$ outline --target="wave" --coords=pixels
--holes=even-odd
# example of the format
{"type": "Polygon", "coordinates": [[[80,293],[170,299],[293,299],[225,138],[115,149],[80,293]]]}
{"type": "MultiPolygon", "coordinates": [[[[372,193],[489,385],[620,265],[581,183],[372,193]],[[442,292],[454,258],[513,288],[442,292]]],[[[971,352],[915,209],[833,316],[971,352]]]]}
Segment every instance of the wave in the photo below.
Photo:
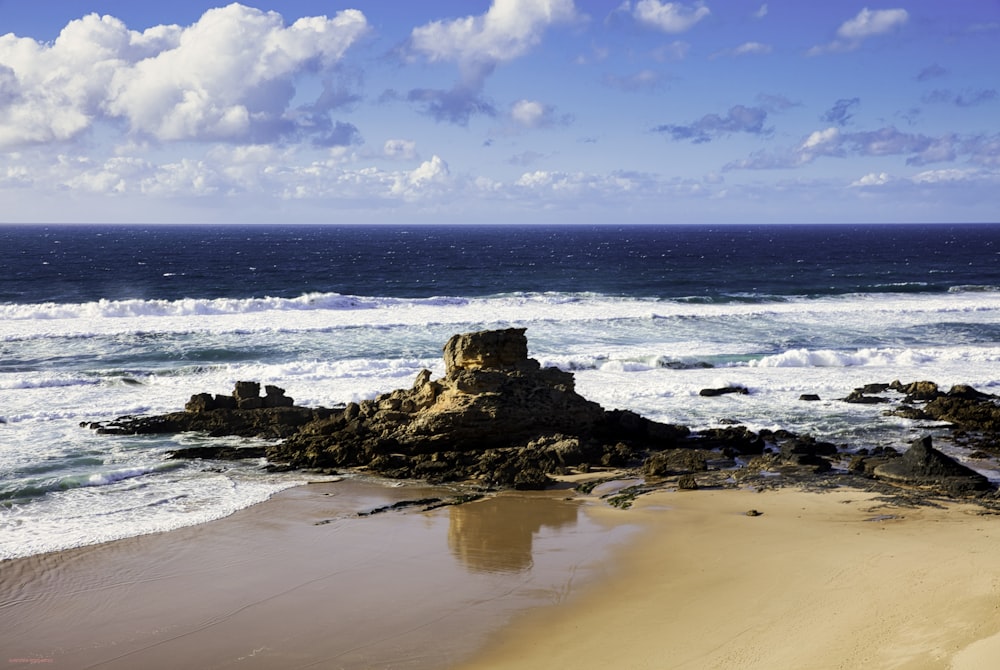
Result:
{"type": "Polygon", "coordinates": [[[48,494],[72,489],[107,486],[115,483],[148,475],[170,471],[185,467],[185,463],[177,460],[153,465],[131,467],[93,473],[74,474],[42,479],[31,479],[8,483],[7,487],[0,489],[0,501],[21,501],[42,497],[48,494]]]}
{"type": "Polygon", "coordinates": [[[959,285],[948,288],[948,293],[960,293],[973,292],[977,293],[1000,292],[1000,286],[994,285],[959,285]]]}
{"type": "Polygon", "coordinates": [[[23,390],[53,388],[61,388],[79,386],[94,386],[100,384],[101,380],[93,379],[72,378],[62,377],[46,377],[48,378],[30,379],[15,379],[11,381],[0,382],[0,390],[23,390]]]}
{"type": "Polygon", "coordinates": [[[370,298],[329,293],[307,293],[295,298],[268,297],[235,299],[229,298],[165,300],[102,300],[77,304],[47,303],[27,305],[0,305],[0,319],[20,320],[33,319],[124,318],[150,316],[189,316],[241,314],[272,311],[331,310],[354,310],[375,309],[401,303],[436,304],[464,304],[465,300],[457,298],[432,298],[409,300],[393,298],[370,298]]]}
{"type": "Polygon", "coordinates": [[[769,355],[745,364],[750,367],[775,368],[849,367],[866,366],[919,365],[937,361],[941,357],[939,352],[900,349],[866,348],[853,351],[841,351],[825,349],[815,350],[800,348],[773,355],[769,355]]]}

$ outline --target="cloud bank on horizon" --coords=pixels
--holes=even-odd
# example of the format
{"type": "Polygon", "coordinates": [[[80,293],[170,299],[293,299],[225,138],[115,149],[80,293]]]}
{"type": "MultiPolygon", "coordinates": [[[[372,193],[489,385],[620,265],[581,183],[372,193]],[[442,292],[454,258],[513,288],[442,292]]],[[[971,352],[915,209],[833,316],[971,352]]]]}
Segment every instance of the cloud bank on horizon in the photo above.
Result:
{"type": "Polygon", "coordinates": [[[21,3],[0,5],[0,101],[0,222],[7,222],[638,223],[1000,221],[1000,5],[975,0],[898,2],[899,7],[844,3],[626,0],[616,6],[590,0],[523,0],[335,3],[299,0],[273,7],[183,0],[155,7],[115,0],[91,0],[92,11],[79,16],[79,2],[49,0],[43,17],[21,3]]]}

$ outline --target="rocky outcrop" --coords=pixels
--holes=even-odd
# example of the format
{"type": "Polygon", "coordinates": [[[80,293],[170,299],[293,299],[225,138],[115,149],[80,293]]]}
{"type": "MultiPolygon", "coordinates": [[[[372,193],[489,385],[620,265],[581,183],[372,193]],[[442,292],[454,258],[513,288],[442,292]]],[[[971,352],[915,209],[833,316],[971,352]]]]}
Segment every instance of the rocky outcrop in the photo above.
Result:
{"type": "Polygon", "coordinates": [[[285,396],[285,389],[271,385],[265,386],[265,397],[260,398],[260,383],[251,381],[237,381],[232,395],[214,395],[203,393],[193,395],[185,406],[185,411],[197,413],[209,412],[218,409],[228,410],[233,409],[248,410],[266,408],[291,407],[295,405],[293,398],[285,396]]]}
{"type": "Polygon", "coordinates": [[[932,437],[927,436],[913,442],[903,456],[889,461],[874,468],[874,474],[877,478],[896,483],[931,488],[952,495],[961,495],[971,492],[989,490],[991,487],[986,477],[965,466],[932,447],[932,437]]]}
{"type": "Polygon", "coordinates": [[[573,374],[554,368],[543,368],[528,355],[524,328],[454,335],[444,346],[445,377],[435,380],[427,369],[418,374],[413,386],[347,406],[343,412],[310,424],[270,451],[269,458],[298,467],[367,467],[383,475],[437,480],[477,479],[489,485],[537,488],[550,482],[548,475],[576,467],[625,465],[645,449],[667,449],[688,432],[683,428],[649,421],[630,412],[608,411],[576,393],[573,374]]]}
{"type": "Polygon", "coordinates": [[[703,397],[715,397],[723,395],[732,394],[749,395],[749,390],[742,386],[726,386],[728,387],[714,388],[707,388],[700,390],[699,395],[703,397]]]}
{"type": "MultiPolygon", "coordinates": [[[[837,445],[782,430],[754,432],[739,424],[691,432],[686,427],[655,422],[626,410],[608,410],[576,393],[573,373],[543,366],[529,356],[524,328],[457,334],[442,347],[446,374],[435,380],[429,370],[420,371],[412,386],[336,409],[299,407],[279,388],[254,382],[238,381],[231,395],[195,394],[182,411],[158,416],[130,416],[88,426],[106,434],[137,434],[200,431],[215,436],[230,435],[278,438],[282,441],[252,449],[210,445],[174,451],[169,457],[216,459],[260,458],[262,452],[272,469],[363,469],[386,477],[423,479],[431,482],[472,481],[487,487],[541,488],[551,483],[551,475],[590,471],[596,468],[629,468],[664,485],[693,488],[733,481],[773,485],[775,475],[793,482],[813,481],[821,475],[871,478],[962,495],[976,494],[991,487],[982,477],[920,442],[901,459],[890,447],[856,451],[845,474],[845,455],[837,445]]],[[[984,430],[1000,428],[1000,410],[994,397],[960,385],[944,394],[931,382],[891,383],[856,388],[856,398],[882,397],[892,391],[907,395],[895,411],[984,430]]],[[[708,388],[702,395],[748,392],[744,387],[708,388]]]]}
{"type": "MultiPolygon", "coordinates": [[[[305,424],[329,416],[334,410],[304,408],[295,406],[292,398],[286,396],[284,389],[269,385],[265,387],[266,397],[260,397],[260,383],[240,381],[235,384],[233,395],[216,395],[201,393],[193,395],[185,405],[185,411],[153,416],[124,416],[110,421],[87,424],[101,434],[164,434],[195,431],[207,433],[212,436],[235,435],[245,437],[284,438],[296,433],[305,424]]],[[[220,450],[218,458],[237,458],[225,450],[220,450]]]]}

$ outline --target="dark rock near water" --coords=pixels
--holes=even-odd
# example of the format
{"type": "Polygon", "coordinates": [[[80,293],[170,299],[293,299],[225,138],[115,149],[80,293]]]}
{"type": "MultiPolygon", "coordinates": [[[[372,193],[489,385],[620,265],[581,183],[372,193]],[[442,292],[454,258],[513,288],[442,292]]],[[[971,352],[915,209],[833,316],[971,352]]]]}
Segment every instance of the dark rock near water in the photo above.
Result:
{"type": "Polygon", "coordinates": [[[715,397],[730,394],[738,394],[745,395],[749,394],[749,390],[747,388],[740,386],[729,386],[727,387],[702,389],[699,393],[700,396],[707,397],[715,397]]]}
{"type": "Polygon", "coordinates": [[[671,449],[665,451],[653,453],[644,461],[642,468],[644,474],[648,477],[660,477],[706,471],[708,467],[707,462],[716,456],[711,452],[695,449],[671,449]]]}
{"type": "Polygon", "coordinates": [[[167,453],[167,459],[194,459],[227,460],[256,459],[264,458],[266,454],[264,447],[240,447],[218,446],[203,446],[178,449],[167,453]]]}
{"type": "Polygon", "coordinates": [[[554,368],[543,368],[528,356],[524,328],[456,335],[443,347],[447,375],[435,381],[428,370],[420,373],[410,389],[401,389],[348,407],[341,413],[311,424],[270,451],[269,458],[302,467],[366,467],[378,473],[402,477],[419,477],[435,481],[476,479],[488,485],[538,488],[551,483],[548,475],[590,465],[623,466],[638,458],[642,450],[669,448],[688,433],[684,428],[656,423],[627,411],[609,411],[575,393],[573,374],[554,368]]]}
{"type": "Polygon", "coordinates": [[[932,447],[932,437],[928,436],[913,442],[903,456],[875,467],[873,471],[876,477],[887,481],[936,489],[952,495],[960,495],[975,491],[984,491],[991,488],[987,478],[932,447]]]}
{"type": "MultiPolygon", "coordinates": [[[[752,431],[740,424],[691,432],[687,427],[655,422],[628,410],[608,410],[576,393],[573,373],[542,366],[529,356],[524,328],[457,334],[443,346],[446,374],[435,380],[429,370],[420,371],[411,387],[332,409],[299,407],[277,386],[265,385],[263,398],[259,382],[238,381],[231,395],[194,394],[181,411],[158,416],[128,416],[88,426],[103,434],[148,434],[199,431],[211,436],[234,435],[281,439],[263,448],[201,447],[173,451],[170,458],[235,459],[266,457],[269,470],[312,468],[326,473],[354,467],[387,477],[424,479],[431,482],[473,481],[484,487],[542,488],[552,483],[551,476],[604,468],[630,468],[646,477],[683,488],[696,488],[695,474],[710,486],[729,480],[773,483],[775,473],[788,481],[807,482],[832,471],[837,445],[786,431],[752,431]],[[731,475],[717,469],[735,467],[744,464],[731,475]]],[[[930,487],[957,495],[989,489],[987,480],[931,449],[929,442],[912,447],[905,458],[880,448],[855,456],[849,470],[854,473],[896,483],[930,487]]],[[[916,418],[931,418],[986,430],[1000,427],[1000,410],[994,397],[960,385],[944,395],[929,381],[906,385],[895,383],[864,386],[852,393],[859,402],[887,401],[879,395],[893,389],[914,402],[905,406],[916,418]]],[[[749,392],[745,387],[702,390],[704,396],[749,392]]]]}
{"type": "Polygon", "coordinates": [[[803,394],[799,396],[799,400],[804,401],[811,402],[820,401],[821,397],[816,394],[803,394]]]}

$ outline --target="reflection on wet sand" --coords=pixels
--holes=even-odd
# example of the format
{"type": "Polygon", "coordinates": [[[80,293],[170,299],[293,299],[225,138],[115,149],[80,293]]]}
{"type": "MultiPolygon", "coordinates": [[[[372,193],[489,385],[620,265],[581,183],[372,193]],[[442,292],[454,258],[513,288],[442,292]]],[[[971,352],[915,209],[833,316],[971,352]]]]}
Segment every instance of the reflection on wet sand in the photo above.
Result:
{"type": "Polygon", "coordinates": [[[536,497],[511,495],[501,495],[474,503],[451,507],[448,541],[452,554],[473,572],[520,572],[530,569],[533,564],[533,545],[535,537],[543,528],[558,530],[577,523],[580,505],[572,501],[540,500],[536,497]]]}
{"type": "Polygon", "coordinates": [[[410,508],[373,515],[358,514],[404,501],[452,495],[453,489],[349,480],[292,488],[263,503],[215,522],[73,550],[3,562],[0,566],[0,648],[11,658],[52,659],[57,666],[111,670],[235,667],[259,670],[294,667],[435,669],[454,666],[484,642],[485,636],[525,609],[559,602],[600,571],[600,559],[629,533],[627,526],[598,524],[582,505],[552,492],[506,493],[474,503],[422,512],[410,508]]]}

